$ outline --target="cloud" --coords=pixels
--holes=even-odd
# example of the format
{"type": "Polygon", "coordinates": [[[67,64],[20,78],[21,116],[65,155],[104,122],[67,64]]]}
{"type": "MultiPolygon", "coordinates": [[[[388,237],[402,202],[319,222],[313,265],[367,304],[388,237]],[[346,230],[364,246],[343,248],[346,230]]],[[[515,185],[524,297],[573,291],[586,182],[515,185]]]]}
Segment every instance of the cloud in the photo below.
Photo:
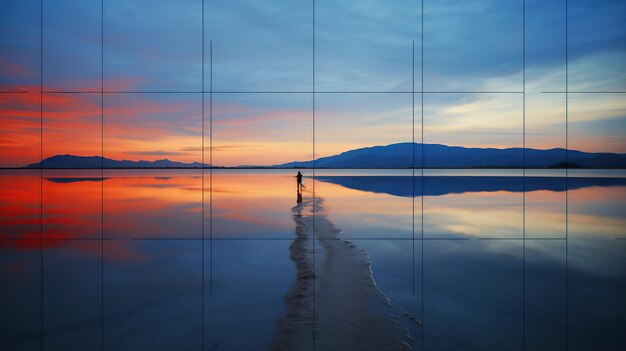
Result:
{"type": "MultiPolygon", "coordinates": [[[[289,0],[267,4],[249,0],[207,2],[205,6],[205,68],[212,71],[212,82],[205,71],[205,87],[220,91],[311,91],[313,84],[313,54],[315,58],[315,82],[317,91],[410,91],[421,88],[423,63],[425,90],[522,90],[524,36],[526,40],[526,92],[561,91],[565,90],[565,3],[526,0],[526,36],[523,32],[521,2],[492,0],[463,2],[451,0],[424,3],[424,39],[421,43],[421,2],[413,0],[315,1],[315,48],[313,52],[313,3],[289,0]],[[212,63],[208,50],[208,40],[213,42],[212,63]]],[[[100,5],[89,2],[64,1],[44,2],[44,86],[46,90],[98,90],[103,67],[106,90],[153,90],[200,91],[202,82],[202,2],[198,0],[172,1],[129,2],[105,1],[105,33],[100,33],[100,5]],[[101,34],[104,34],[104,68],[101,61],[101,34]]],[[[156,152],[189,153],[187,161],[196,160],[202,146],[202,94],[104,94],[104,116],[101,117],[100,94],[49,94],[44,96],[45,134],[50,152],[72,146],[79,151],[97,150],[100,132],[98,120],[104,118],[105,148],[110,156],[122,157],[156,152]]],[[[276,164],[310,152],[312,141],[312,94],[225,94],[213,93],[213,135],[204,134],[223,157],[230,152],[230,163],[258,163],[259,157],[276,164]]],[[[39,112],[40,30],[39,1],[9,1],[10,11],[0,11],[0,90],[29,91],[25,94],[0,94],[0,165],[21,165],[39,160],[41,122],[39,112]]],[[[626,84],[626,24],[622,17],[626,4],[622,1],[570,2],[568,10],[568,90],[624,91],[626,84]]],[[[329,155],[353,147],[404,141],[412,134],[411,94],[387,99],[364,94],[357,99],[345,94],[316,94],[316,150],[329,155]]],[[[502,144],[507,137],[516,143],[522,112],[519,94],[502,99],[486,94],[426,94],[424,104],[425,140],[440,140],[463,145],[502,144]]],[[[610,131],[625,109],[612,96],[578,104],[572,95],[569,102],[579,107],[570,110],[570,122],[585,125],[578,140],[585,140],[584,150],[623,150],[610,131]]],[[[527,100],[528,127],[544,137],[535,146],[559,144],[562,138],[559,120],[564,119],[562,102],[527,100]]],[[[419,128],[422,107],[417,94],[415,122],[419,128]]],[[[205,99],[205,119],[210,115],[205,99]]]]}
{"type": "Polygon", "coordinates": [[[188,155],[188,152],[167,151],[165,150],[138,150],[134,151],[130,151],[126,152],[126,154],[131,155],[141,155],[160,156],[173,156],[188,155]]]}

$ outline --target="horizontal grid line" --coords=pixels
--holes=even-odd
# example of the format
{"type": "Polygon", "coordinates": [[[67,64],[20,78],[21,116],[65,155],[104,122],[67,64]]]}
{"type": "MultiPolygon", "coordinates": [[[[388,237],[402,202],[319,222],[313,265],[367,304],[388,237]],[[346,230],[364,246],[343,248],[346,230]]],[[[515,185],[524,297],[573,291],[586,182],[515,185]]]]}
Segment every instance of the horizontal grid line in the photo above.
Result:
{"type": "MultiPolygon", "coordinates": [[[[217,238],[206,238],[205,239],[199,238],[131,238],[130,240],[137,241],[174,241],[178,240],[185,241],[260,241],[293,241],[294,237],[276,238],[262,238],[258,237],[242,238],[217,238]]],[[[355,241],[412,241],[412,238],[374,238],[352,237],[321,237],[317,236],[316,239],[326,240],[355,241]]],[[[455,241],[473,241],[476,239],[466,238],[423,238],[423,240],[440,241],[444,241],[448,240],[455,241]]],[[[130,239],[120,239],[123,240],[128,240],[130,239]]]]}
{"type": "Polygon", "coordinates": [[[112,240],[119,240],[116,238],[103,238],[97,237],[91,238],[30,238],[8,237],[0,237],[0,241],[25,241],[32,240],[41,241],[39,240],[48,241],[91,241],[112,240]]]}
{"type": "Polygon", "coordinates": [[[199,237],[165,237],[161,238],[157,237],[147,237],[143,238],[139,237],[131,237],[129,238],[121,238],[121,240],[145,241],[156,241],[160,240],[169,241],[178,240],[191,241],[195,240],[202,241],[206,241],[210,240],[210,239],[199,237]]]}
{"type": "MultiPolygon", "coordinates": [[[[99,170],[103,169],[108,170],[199,170],[203,169],[226,170],[283,170],[306,169],[313,169],[313,166],[305,167],[226,167],[218,166],[212,167],[209,166],[205,167],[119,167],[75,168],[65,168],[43,167],[32,168],[20,167],[0,167],[0,170],[94,170],[99,170]]],[[[521,167],[483,168],[452,168],[436,167],[394,168],[390,167],[386,168],[380,167],[360,168],[338,167],[317,167],[316,165],[315,170],[408,170],[416,169],[433,170],[459,170],[466,171],[470,170],[479,171],[502,170],[550,170],[557,171],[565,169],[545,168],[525,168],[521,167]]],[[[579,168],[578,170],[624,170],[624,168],[579,168]]],[[[542,176],[526,176],[526,178],[544,177],[553,178],[549,176],[542,176]]],[[[522,178],[522,175],[510,175],[522,178]]],[[[415,178],[421,178],[421,175],[416,175],[415,178]]],[[[465,175],[468,177],[476,176],[478,175],[465,175]]],[[[490,176],[498,177],[499,175],[495,174],[490,176]]],[[[623,178],[615,176],[610,178],[623,178]]],[[[405,177],[410,175],[400,175],[405,177]]],[[[432,176],[423,176],[425,178],[432,176]]],[[[565,178],[564,175],[559,177],[565,178]]]]}
{"type": "Polygon", "coordinates": [[[624,91],[580,91],[576,92],[568,91],[567,92],[563,91],[543,91],[540,93],[545,94],[626,94],[626,92],[624,91]]]}
{"type": "MultiPolygon", "coordinates": [[[[234,238],[222,237],[204,238],[204,239],[200,237],[196,238],[182,237],[181,238],[169,237],[158,238],[154,237],[149,237],[145,238],[130,238],[130,240],[136,240],[140,241],[144,240],[149,241],[155,241],[162,240],[166,241],[171,240],[188,240],[209,241],[213,240],[218,241],[234,241],[257,240],[280,241],[293,241],[294,237],[246,237],[234,238]]],[[[322,239],[349,240],[384,240],[405,241],[409,241],[413,238],[400,238],[396,237],[388,238],[378,238],[356,237],[323,237],[317,236],[317,238],[322,239]]]]}
{"type": "MultiPolygon", "coordinates": [[[[218,240],[293,240],[293,237],[248,237],[238,238],[216,237],[211,238],[193,237],[119,237],[97,238],[45,238],[42,240],[57,241],[93,241],[106,240],[110,241],[115,240],[145,240],[149,241],[154,240],[197,240],[201,241],[218,240]]],[[[484,237],[470,238],[455,238],[447,237],[439,238],[432,237],[428,238],[418,238],[422,240],[495,240],[499,241],[503,240],[520,241],[524,240],[553,241],[565,241],[567,238],[518,238],[488,238],[484,237]]],[[[352,240],[383,240],[406,241],[412,241],[413,239],[409,237],[391,237],[387,238],[373,237],[331,237],[317,236],[321,239],[352,240]]],[[[0,240],[13,241],[41,240],[39,238],[3,237],[0,237],[0,240]]],[[[615,240],[626,240],[626,238],[615,238],[615,240]]]]}
{"type": "Polygon", "coordinates": [[[421,240],[431,240],[435,241],[440,240],[462,240],[460,241],[474,240],[473,238],[461,237],[443,237],[439,238],[433,237],[422,237],[418,239],[421,240]]]}
{"type": "Polygon", "coordinates": [[[562,238],[544,238],[540,237],[536,238],[529,237],[523,238],[525,237],[513,238],[494,238],[482,237],[477,238],[480,240],[515,240],[520,241],[527,240],[525,241],[532,240],[566,240],[568,239],[564,237],[562,238]]]}
{"type": "MultiPolygon", "coordinates": [[[[43,91],[43,94],[203,94],[203,91],[43,91]]],[[[204,94],[209,94],[205,92],[204,94]]]]}
{"type": "MultiPolygon", "coordinates": [[[[61,171],[84,170],[98,171],[101,170],[200,170],[203,168],[197,167],[180,167],[176,168],[172,167],[157,167],[135,168],[106,168],[108,167],[100,168],[101,167],[95,168],[49,168],[45,167],[41,168],[11,167],[0,167],[0,170],[39,170],[41,169],[49,171],[61,171]]],[[[206,170],[212,167],[205,167],[206,170]]],[[[109,178],[99,179],[100,180],[105,180],[109,178]]],[[[220,169],[219,167],[214,169],[220,169]]]]}

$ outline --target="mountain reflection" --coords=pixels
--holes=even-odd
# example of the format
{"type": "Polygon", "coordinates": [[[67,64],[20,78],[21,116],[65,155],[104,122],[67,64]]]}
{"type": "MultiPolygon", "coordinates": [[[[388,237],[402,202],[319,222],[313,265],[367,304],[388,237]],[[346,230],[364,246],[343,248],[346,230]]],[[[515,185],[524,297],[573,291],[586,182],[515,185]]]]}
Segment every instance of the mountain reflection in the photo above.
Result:
{"type": "Polygon", "coordinates": [[[495,192],[499,191],[514,192],[525,192],[544,190],[559,192],[567,190],[575,190],[588,187],[599,186],[605,187],[612,186],[626,186],[626,178],[573,178],[557,177],[479,176],[426,176],[422,177],[402,176],[315,176],[316,180],[332,183],[351,189],[404,197],[421,196],[439,196],[449,194],[458,194],[474,192],[495,192]]]}

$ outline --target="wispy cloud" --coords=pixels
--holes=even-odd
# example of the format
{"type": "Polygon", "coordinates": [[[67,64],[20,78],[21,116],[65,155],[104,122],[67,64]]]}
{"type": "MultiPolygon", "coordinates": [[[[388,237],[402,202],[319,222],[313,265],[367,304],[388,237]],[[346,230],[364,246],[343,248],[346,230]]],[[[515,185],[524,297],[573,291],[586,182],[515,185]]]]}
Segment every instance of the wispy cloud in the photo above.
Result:
{"type": "MultiPolygon", "coordinates": [[[[212,69],[212,82],[205,74],[205,89],[212,87],[214,91],[311,91],[313,86],[313,57],[315,53],[315,85],[317,91],[420,91],[422,79],[426,91],[521,91],[525,72],[527,140],[535,147],[555,147],[564,143],[564,102],[558,95],[544,96],[543,91],[565,91],[565,3],[527,0],[525,34],[520,2],[494,0],[461,2],[452,0],[424,3],[424,33],[421,33],[421,2],[413,0],[315,1],[315,49],[313,53],[313,3],[289,0],[269,4],[251,0],[205,2],[205,68],[212,69]],[[213,41],[213,53],[209,55],[209,40],[213,41]]],[[[101,87],[101,74],[104,67],[104,88],[110,91],[200,91],[202,87],[202,2],[197,0],[137,2],[106,1],[104,11],[104,33],[100,32],[101,7],[93,2],[61,1],[44,2],[44,86],[47,91],[77,90],[96,91],[101,87]]],[[[414,108],[411,94],[382,95],[318,94],[316,98],[316,157],[333,154],[352,148],[412,140],[414,129],[420,137],[421,111],[424,115],[424,142],[452,143],[464,146],[518,146],[523,127],[521,94],[426,94],[423,103],[416,94],[414,108]]],[[[48,94],[43,96],[45,152],[73,151],[91,153],[98,152],[103,118],[105,155],[118,158],[155,157],[165,154],[180,157],[182,161],[200,161],[202,149],[202,94],[105,94],[103,117],[98,94],[48,94]]],[[[205,144],[211,137],[217,161],[227,164],[273,164],[309,157],[312,149],[313,107],[312,94],[214,94],[211,112],[205,103],[205,119],[212,111],[213,129],[205,122],[205,144]]],[[[39,2],[11,1],[0,4],[0,89],[29,93],[0,95],[0,165],[23,165],[40,159],[40,31],[39,2]]],[[[618,0],[571,2],[568,6],[568,90],[624,91],[626,87],[626,23],[623,19],[626,3],[618,0]]],[[[569,95],[570,142],[583,150],[624,152],[625,147],[616,134],[623,133],[624,107],[622,95],[569,95]]]]}

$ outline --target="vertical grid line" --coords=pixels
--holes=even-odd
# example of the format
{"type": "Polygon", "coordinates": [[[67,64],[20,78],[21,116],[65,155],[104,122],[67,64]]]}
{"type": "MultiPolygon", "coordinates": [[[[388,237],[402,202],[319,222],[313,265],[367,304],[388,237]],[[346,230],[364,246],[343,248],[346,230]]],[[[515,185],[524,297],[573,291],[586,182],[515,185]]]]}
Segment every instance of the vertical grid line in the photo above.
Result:
{"type": "Polygon", "coordinates": [[[39,91],[40,99],[40,349],[43,350],[44,332],[44,272],[43,268],[44,264],[43,243],[43,0],[40,0],[40,93],[39,91]]]}
{"type": "Polygon", "coordinates": [[[104,350],[104,0],[101,0],[101,58],[101,95],[101,107],[101,177],[101,243],[101,311],[101,350],[104,350]]]}
{"type": "Polygon", "coordinates": [[[213,294],[213,191],[212,193],[213,185],[213,90],[212,86],[213,60],[212,39],[209,46],[209,87],[209,132],[210,136],[209,147],[209,160],[210,166],[209,171],[210,175],[209,182],[209,203],[209,236],[210,234],[209,243],[209,252],[210,258],[209,263],[210,267],[209,272],[209,292],[211,297],[213,294]]]}
{"type": "Polygon", "coordinates": [[[523,154],[522,163],[522,198],[523,202],[522,211],[523,247],[522,257],[523,261],[522,270],[523,281],[522,288],[522,312],[522,342],[523,350],[526,350],[526,178],[525,180],[526,174],[526,0],[523,0],[522,5],[522,46],[523,50],[522,57],[522,81],[523,89],[522,100],[523,140],[523,146],[522,150],[523,154]]]}
{"type": "Polygon", "coordinates": [[[201,245],[201,266],[201,292],[202,296],[201,305],[201,342],[202,350],[205,350],[205,240],[204,242],[205,234],[205,165],[205,97],[205,43],[205,1],[202,0],[201,10],[202,12],[202,25],[201,23],[202,33],[201,37],[202,43],[201,45],[202,49],[201,58],[202,62],[201,69],[201,82],[202,86],[201,105],[202,128],[201,135],[202,140],[201,141],[201,175],[202,179],[201,184],[201,205],[202,211],[201,238],[202,236],[201,245]]]}
{"type": "Polygon", "coordinates": [[[415,140],[415,61],[415,40],[412,43],[412,133],[411,164],[412,175],[411,179],[412,191],[412,294],[415,295],[415,145],[416,147],[415,140]]]}
{"type": "Polygon", "coordinates": [[[421,0],[421,79],[420,94],[421,110],[421,128],[420,132],[421,136],[421,180],[420,184],[421,188],[421,216],[420,220],[421,228],[421,306],[420,306],[422,317],[422,326],[420,342],[421,342],[421,349],[424,350],[424,327],[425,323],[424,318],[424,245],[424,162],[425,164],[424,157],[424,0],[421,0]]]}
{"type": "Polygon", "coordinates": [[[313,253],[313,282],[312,287],[313,295],[312,293],[313,315],[313,350],[315,351],[316,347],[316,326],[315,291],[315,275],[316,253],[315,248],[316,244],[315,211],[315,202],[316,198],[315,191],[316,160],[315,147],[315,112],[315,106],[316,102],[315,97],[315,24],[315,0],[312,0],[312,77],[312,159],[313,167],[312,171],[313,175],[312,193],[312,219],[313,239],[312,241],[313,245],[312,249],[313,253]]]}
{"type": "Polygon", "coordinates": [[[569,200],[568,189],[568,177],[569,173],[568,170],[569,166],[568,164],[569,160],[568,155],[569,145],[568,141],[569,137],[569,109],[568,105],[569,99],[568,68],[568,47],[569,43],[568,12],[568,0],[565,0],[565,198],[565,227],[566,231],[565,246],[565,347],[567,351],[569,345],[568,340],[568,289],[569,285],[568,274],[568,246],[569,216],[568,212],[569,212],[568,204],[569,200]]]}

